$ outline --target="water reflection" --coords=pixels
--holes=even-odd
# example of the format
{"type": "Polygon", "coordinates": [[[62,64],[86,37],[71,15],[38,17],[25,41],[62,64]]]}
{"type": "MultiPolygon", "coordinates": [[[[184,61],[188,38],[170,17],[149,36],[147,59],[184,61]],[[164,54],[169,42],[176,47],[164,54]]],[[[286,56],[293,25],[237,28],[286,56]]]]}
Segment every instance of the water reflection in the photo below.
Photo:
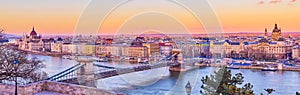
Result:
{"type": "MultiPolygon", "coordinates": [[[[112,90],[119,92],[126,93],[132,95],[166,95],[164,94],[173,95],[186,95],[185,86],[189,80],[193,88],[192,89],[192,95],[200,95],[200,86],[202,85],[201,78],[205,76],[214,73],[212,72],[218,69],[218,68],[211,67],[195,69],[182,73],[170,73],[167,67],[159,68],[151,70],[144,71],[126,74],[118,76],[102,79],[97,80],[97,88],[112,90]]],[[[249,82],[254,85],[255,94],[260,94],[261,92],[266,93],[263,89],[267,88],[271,88],[275,89],[274,95],[294,95],[296,91],[300,91],[300,72],[284,71],[271,72],[267,71],[262,72],[261,70],[239,69],[232,69],[232,74],[238,73],[242,73],[245,79],[245,83],[249,82]]],[[[69,60],[56,57],[36,55],[30,55],[27,57],[31,58],[35,56],[44,61],[46,66],[43,70],[47,72],[50,76],[60,72],[78,63],[73,60],[69,60]]],[[[130,65],[125,63],[125,64],[118,62],[113,63],[102,63],[100,64],[112,65],[120,67],[129,67],[130,65]]],[[[98,70],[102,70],[99,67],[98,70]]]]}
{"type": "Polygon", "coordinates": [[[76,64],[78,63],[74,60],[63,59],[59,57],[44,56],[42,55],[28,55],[27,57],[30,59],[34,57],[36,57],[40,60],[42,60],[46,67],[41,70],[45,71],[48,75],[49,76],[51,76],[69,68],[75,65],[76,64]]]}
{"type": "MultiPolygon", "coordinates": [[[[166,95],[164,94],[171,95],[184,95],[186,94],[184,86],[186,85],[187,81],[190,81],[193,88],[192,91],[192,95],[199,95],[200,93],[200,86],[202,85],[201,78],[206,75],[207,75],[214,72],[213,71],[217,69],[212,67],[206,67],[208,68],[204,68],[192,70],[184,73],[178,74],[171,73],[169,77],[165,79],[162,79],[156,83],[151,85],[140,87],[136,87],[128,89],[118,90],[118,91],[132,95],[142,95],[140,94],[147,95],[155,94],[166,95]]],[[[280,72],[263,72],[259,70],[239,69],[235,70],[236,69],[232,70],[233,74],[237,73],[241,73],[245,76],[245,80],[244,84],[249,82],[254,85],[254,88],[255,94],[266,93],[263,89],[267,88],[271,88],[275,89],[274,95],[294,95],[296,91],[300,91],[300,76],[299,72],[292,72],[288,71],[280,72]]]]}

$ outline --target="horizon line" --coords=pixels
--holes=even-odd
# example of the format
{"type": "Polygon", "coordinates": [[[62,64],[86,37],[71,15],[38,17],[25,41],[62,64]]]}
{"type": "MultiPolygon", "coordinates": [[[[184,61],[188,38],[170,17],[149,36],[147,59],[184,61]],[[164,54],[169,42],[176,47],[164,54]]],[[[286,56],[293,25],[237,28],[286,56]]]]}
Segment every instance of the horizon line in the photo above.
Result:
{"type": "MultiPolygon", "coordinates": [[[[264,32],[228,32],[226,33],[200,33],[196,34],[198,33],[184,34],[175,34],[177,33],[171,34],[160,34],[156,33],[150,34],[129,34],[131,33],[123,34],[98,34],[95,36],[99,36],[103,35],[105,36],[120,35],[206,35],[221,34],[241,34],[239,33],[246,34],[264,34],[264,32]]],[[[76,35],[74,34],[40,34],[38,35],[45,36],[65,36],[76,35]]],[[[288,34],[300,34],[300,30],[299,32],[283,32],[281,33],[285,35],[288,34]]],[[[3,34],[12,35],[19,36],[23,36],[23,34],[16,34],[2,33],[3,34]]],[[[85,34],[75,34],[78,35],[89,36],[91,35],[85,34]]]]}

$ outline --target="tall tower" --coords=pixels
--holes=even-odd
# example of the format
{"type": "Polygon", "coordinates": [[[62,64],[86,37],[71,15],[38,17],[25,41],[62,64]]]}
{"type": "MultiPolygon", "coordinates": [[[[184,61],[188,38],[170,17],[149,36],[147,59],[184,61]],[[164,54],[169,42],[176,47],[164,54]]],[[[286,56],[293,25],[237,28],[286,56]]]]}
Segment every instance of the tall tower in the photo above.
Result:
{"type": "Polygon", "coordinates": [[[277,41],[281,36],[281,29],[279,28],[278,27],[276,23],[275,26],[272,32],[272,40],[273,40],[277,41]]]}
{"type": "Polygon", "coordinates": [[[268,37],[267,28],[265,28],[265,35],[264,35],[266,39],[268,37]]]}

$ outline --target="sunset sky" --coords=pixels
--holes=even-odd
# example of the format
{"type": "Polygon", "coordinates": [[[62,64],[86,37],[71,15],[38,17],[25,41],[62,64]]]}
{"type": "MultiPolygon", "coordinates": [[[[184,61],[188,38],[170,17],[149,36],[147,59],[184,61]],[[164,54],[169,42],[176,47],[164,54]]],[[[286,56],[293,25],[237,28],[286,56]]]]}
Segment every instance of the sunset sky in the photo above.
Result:
{"type": "MultiPolygon", "coordinates": [[[[205,33],[204,25],[203,22],[200,22],[196,19],[209,20],[213,18],[195,18],[195,16],[184,8],[167,0],[132,0],[125,4],[119,6],[109,14],[107,16],[105,20],[101,23],[89,23],[88,19],[83,25],[81,19],[82,14],[87,8],[92,0],[0,0],[0,28],[5,29],[5,33],[22,35],[24,33],[29,34],[33,26],[39,34],[47,35],[66,34],[73,34],[79,29],[86,28],[87,33],[91,32],[88,28],[93,27],[99,31],[92,31],[100,34],[145,33],[143,32],[156,31],[166,33],[205,33]]],[[[295,0],[208,0],[216,14],[224,32],[263,32],[265,28],[272,29],[275,23],[276,23],[282,28],[283,32],[300,32],[300,4],[295,0]]],[[[88,11],[97,12],[101,12],[101,8],[88,11]]],[[[217,25],[204,24],[212,27],[221,27],[217,25]]],[[[89,17],[91,21],[98,17],[89,17]]],[[[99,4],[99,6],[104,5],[106,4],[99,4]]]]}

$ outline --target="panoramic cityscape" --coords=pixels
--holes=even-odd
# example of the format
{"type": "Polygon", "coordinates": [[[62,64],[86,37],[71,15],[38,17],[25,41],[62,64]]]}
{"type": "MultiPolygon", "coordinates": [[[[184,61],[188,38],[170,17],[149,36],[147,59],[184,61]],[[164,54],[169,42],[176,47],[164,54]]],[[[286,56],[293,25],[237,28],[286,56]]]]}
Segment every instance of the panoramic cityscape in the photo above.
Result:
{"type": "Polygon", "coordinates": [[[227,2],[220,0],[164,0],[133,0],[127,1],[117,0],[113,1],[97,0],[75,0],[55,1],[51,0],[39,1],[31,0],[25,1],[11,0],[9,1],[1,1],[0,8],[3,12],[0,21],[0,95],[300,95],[300,34],[299,3],[295,0],[232,0],[227,2]]]}

